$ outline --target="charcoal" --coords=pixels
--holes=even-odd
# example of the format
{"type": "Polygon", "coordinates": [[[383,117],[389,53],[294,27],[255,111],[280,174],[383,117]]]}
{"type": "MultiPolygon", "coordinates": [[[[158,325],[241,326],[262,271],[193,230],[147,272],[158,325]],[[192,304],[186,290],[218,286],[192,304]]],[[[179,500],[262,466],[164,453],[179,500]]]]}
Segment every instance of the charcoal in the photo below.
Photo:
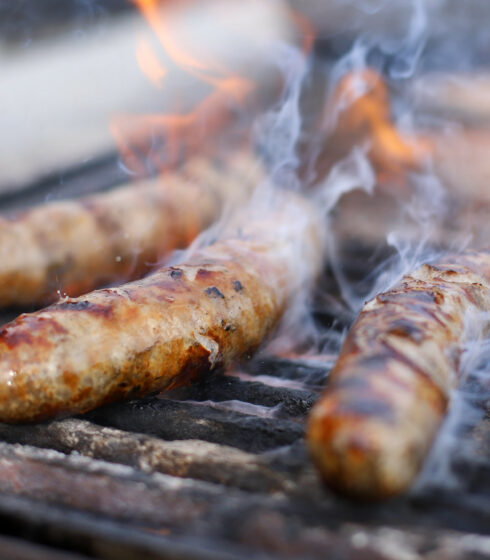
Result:
{"type": "Polygon", "coordinates": [[[268,462],[248,453],[226,446],[195,440],[169,442],[143,435],[130,433],[110,428],[104,428],[83,420],[75,419],[68,419],[31,426],[0,424],[0,436],[4,441],[45,448],[49,448],[66,453],[76,452],[86,456],[105,461],[123,464],[148,472],[159,472],[175,476],[207,481],[256,492],[275,492],[289,487],[288,477],[269,467],[268,462]]]}
{"type": "Polygon", "coordinates": [[[466,494],[454,488],[446,487],[439,487],[431,489],[425,488],[422,494],[414,493],[411,498],[410,503],[414,510],[419,512],[427,525],[433,524],[461,531],[489,534],[490,518],[489,497],[485,496],[466,494]]]}
{"type": "Polygon", "coordinates": [[[482,554],[481,558],[485,558],[490,543],[490,539],[474,534],[464,535],[458,532],[442,531],[435,534],[431,529],[423,528],[415,530],[409,529],[402,529],[383,526],[374,528],[368,528],[356,525],[349,525],[344,527],[338,536],[343,540],[350,542],[357,550],[358,558],[370,551],[376,552],[384,558],[420,558],[443,559],[478,558],[482,554]]]}
{"type": "Polygon", "coordinates": [[[305,387],[317,388],[324,385],[330,369],[327,365],[321,365],[317,366],[308,364],[306,360],[292,360],[275,357],[262,356],[252,361],[247,364],[247,371],[256,375],[267,375],[289,380],[304,382],[305,387]]]}
{"type": "Polygon", "coordinates": [[[54,451],[0,443],[0,492],[19,495],[34,499],[110,516],[116,519],[136,521],[153,526],[182,524],[206,513],[217,500],[232,496],[234,491],[206,483],[172,477],[158,473],[149,475],[125,466],[90,460],[80,456],[68,456],[54,451]]]}
{"type": "Polygon", "coordinates": [[[288,446],[266,452],[262,455],[262,459],[267,462],[268,465],[278,471],[287,473],[291,477],[298,474],[304,470],[305,466],[309,465],[309,457],[304,440],[298,440],[298,441],[288,446]]]}
{"type": "Polygon", "coordinates": [[[316,400],[316,395],[311,392],[288,388],[267,386],[259,382],[249,382],[223,375],[215,375],[199,383],[168,393],[169,398],[180,400],[211,401],[215,402],[237,400],[268,407],[274,407],[280,405],[280,415],[302,416],[308,412],[316,400]]]}
{"type": "Polygon", "coordinates": [[[0,548],[3,558],[22,560],[90,560],[87,556],[71,552],[56,551],[49,547],[32,544],[25,540],[17,539],[1,536],[0,539],[0,548]]]}
{"type": "Polygon", "coordinates": [[[85,415],[84,418],[101,425],[156,436],[166,440],[201,439],[205,441],[233,446],[246,451],[256,453],[289,444],[299,439],[303,434],[303,425],[289,420],[256,417],[228,410],[221,410],[191,402],[181,402],[154,397],[150,398],[102,407],[85,415]]]}
{"type": "Polygon", "coordinates": [[[107,560],[154,560],[158,559],[173,560],[241,560],[249,557],[235,547],[231,547],[220,541],[211,542],[201,537],[198,542],[191,538],[181,539],[172,537],[169,530],[162,528],[156,531],[151,529],[117,521],[109,517],[100,517],[88,512],[81,512],[70,508],[64,509],[42,502],[16,496],[0,495],[0,523],[3,533],[31,540],[59,549],[76,551],[89,557],[107,560]]]}
{"type": "Polygon", "coordinates": [[[460,488],[464,488],[466,492],[470,493],[475,492],[481,495],[486,494],[490,498],[490,462],[470,456],[458,456],[452,460],[451,466],[454,476],[457,477],[460,488]]]}
{"type": "Polygon", "coordinates": [[[293,517],[286,518],[281,512],[262,509],[256,506],[238,509],[237,516],[231,516],[223,527],[211,528],[209,523],[192,526],[193,535],[183,539],[180,534],[166,531],[141,530],[136,527],[73,510],[60,511],[52,506],[16,497],[5,496],[0,499],[0,521],[4,532],[22,536],[28,531],[30,538],[56,547],[79,551],[93,557],[113,560],[146,558],[150,560],[162,558],[176,560],[242,560],[246,558],[266,558],[270,560],[282,558],[352,558],[368,560],[405,557],[410,558],[446,558],[453,560],[468,558],[486,558],[490,539],[473,533],[467,534],[445,530],[435,530],[431,527],[412,529],[406,527],[402,530],[383,525],[371,528],[353,523],[344,524],[340,529],[325,523],[323,527],[306,527],[293,517]]]}

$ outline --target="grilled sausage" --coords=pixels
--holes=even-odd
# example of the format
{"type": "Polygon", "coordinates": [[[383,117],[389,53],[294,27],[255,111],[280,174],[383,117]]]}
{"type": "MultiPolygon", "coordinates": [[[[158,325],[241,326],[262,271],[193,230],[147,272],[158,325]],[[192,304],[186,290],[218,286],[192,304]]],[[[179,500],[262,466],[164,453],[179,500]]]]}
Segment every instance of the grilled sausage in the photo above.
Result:
{"type": "Polygon", "coordinates": [[[308,428],[308,442],[314,460],[328,485],[339,492],[354,498],[373,500],[386,498],[404,491],[415,477],[444,417],[451,390],[458,384],[458,369],[465,339],[465,319],[468,312],[490,310],[490,251],[473,252],[469,251],[461,255],[445,258],[433,264],[423,266],[404,278],[395,288],[367,303],[348,335],[323,396],[312,410],[308,428]]]}
{"type": "Polygon", "coordinates": [[[0,306],[46,303],[58,299],[61,294],[78,295],[108,283],[139,277],[166,254],[176,248],[185,247],[200,231],[214,220],[225,202],[239,187],[246,190],[257,177],[260,165],[247,151],[234,156],[225,165],[197,159],[192,160],[181,170],[139,184],[121,187],[109,193],[96,195],[79,200],[55,202],[30,210],[17,217],[0,219],[0,306]]]}
{"type": "Polygon", "coordinates": [[[318,269],[321,256],[318,221],[312,208],[298,197],[288,194],[280,208],[259,217],[248,217],[212,245],[198,251],[184,264],[160,269],[141,280],[118,287],[96,291],[75,299],[67,298],[41,311],[22,315],[0,331],[0,421],[11,422],[37,420],[60,414],[86,411],[104,403],[173,388],[217,367],[225,365],[257,348],[277,323],[289,299],[297,290],[302,281],[312,276],[318,269]]]}

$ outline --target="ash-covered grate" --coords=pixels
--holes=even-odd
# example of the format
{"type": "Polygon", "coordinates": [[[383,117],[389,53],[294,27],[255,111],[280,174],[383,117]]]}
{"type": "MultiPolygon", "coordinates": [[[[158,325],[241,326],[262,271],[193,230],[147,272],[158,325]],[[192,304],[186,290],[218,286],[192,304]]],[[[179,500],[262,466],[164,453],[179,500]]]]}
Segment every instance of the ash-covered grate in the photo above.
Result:
{"type": "Polygon", "coordinates": [[[218,375],[193,386],[162,396],[108,406],[80,417],[27,426],[0,425],[0,521],[5,540],[26,558],[43,558],[54,549],[63,559],[75,554],[91,558],[318,558],[441,558],[486,557],[490,552],[490,486],[490,420],[485,418],[466,436],[479,441],[474,453],[453,457],[453,480],[423,485],[405,497],[378,505],[352,504],[327,492],[318,479],[303,444],[304,419],[320,390],[320,377],[327,377],[328,368],[299,361],[272,358],[251,364],[244,374],[218,375]],[[308,379],[301,385],[297,378],[308,379]]]}

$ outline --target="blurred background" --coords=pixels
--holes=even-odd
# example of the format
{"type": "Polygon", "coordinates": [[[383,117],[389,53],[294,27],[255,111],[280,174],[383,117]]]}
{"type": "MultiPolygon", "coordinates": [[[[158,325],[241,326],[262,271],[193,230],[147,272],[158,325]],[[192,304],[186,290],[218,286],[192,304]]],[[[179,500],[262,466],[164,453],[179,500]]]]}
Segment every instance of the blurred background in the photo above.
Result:
{"type": "MultiPolygon", "coordinates": [[[[155,32],[140,12],[145,3],[126,0],[24,0],[16,2],[0,1],[1,124],[4,134],[0,143],[0,193],[10,193],[49,180],[52,197],[56,197],[57,185],[81,167],[88,173],[98,166],[104,165],[112,183],[123,179],[119,169],[108,170],[117,152],[111,125],[115,116],[184,112],[192,108],[209,93],[209,83],[181,66],[157,40],[155,32]],[[156,57],[167,76],[151,82],[142,67],[142,54],[145,50],[156,57]]],[[[281,41],[297,44],[314,37],[315,60],[333,68],[349,55],[352,62],[353,47],[361,41],[369,54],[363,63],[374,65],[399,88],[411,78],[421,106],[434,112],[445,108],[468,119],[481,120],[490,114],[489,103],[485,101],[490,82],[487,76],[490,39],[486,23],[490,18],[489,3],[483,0],[472,0],[462,3],[456,0],[399,0],[393,3],[382,0],[331,0],[324,2],[308,0],[228,2],[183,0],[160,3],[176,34],[189,40],[205,59],[220,59],[239,76],[251,77],[265,89],[274,85],[270,65],[274,45],[281,41]],[[464,84],[459,78],[469,72],[479,74],[479,81],[464,84]],[[451,72],[450,79],[431,80],[434,72],[451,72]]],[[[88,180],[84,188],[78,182],[74,190],[91,189],[88,180]]],[[[327,81],[336,77],[327,73],[327,81]]]]}
{"type": "MultiPolygon", "coordinates": [[[[276,0],[265,3],[253,0],[244,4],[219,1],[161,3],[165,23],[183,43],[181,61],[171,48],[164,48],[155,31],[133,2],[121,0],[36,1],[0,2],[0,62],[2,70],[0,93],[1,121],[4,135],[0,143],[0,190],[4,195],[46,184],[51,192],[42,196],[56,197],[59,185],[83,170],[86,179],[72,188],[78,195],[91,189],[94,181],[90,174],[96,168],[102,166],[106,174],[97,179],[99,190],[106,183],[120,182],[132,170],[118,168],[113,126],[118,117],[163,114],[185,114],[194,109],[216,86],[210,72],[207,78],[193,74],[192,68],[186,68],[185,52],[198,53],[203,60],[216,61],[230,69],[229,75],[245,76],[266,85],[273,79],[265,75],[267,63],[263,55],[271,44],[281,40],[291,41],[292,27],[283,4],[276,0]]],[[[140,2],[139,9],[144,10],[145,2],[140,2]]]]}

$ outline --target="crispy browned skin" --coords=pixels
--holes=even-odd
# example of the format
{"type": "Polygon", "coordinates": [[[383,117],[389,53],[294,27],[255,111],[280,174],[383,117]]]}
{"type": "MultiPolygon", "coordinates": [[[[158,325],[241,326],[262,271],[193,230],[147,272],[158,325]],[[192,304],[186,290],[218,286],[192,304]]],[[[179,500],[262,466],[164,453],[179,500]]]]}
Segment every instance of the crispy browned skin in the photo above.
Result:
{"type": "Polygon", "coordinates": [[[76,299],[66,299],[36,313],[23,315],[0,330],[0,421],[11,422],[38,420],[62,413],[74,413],[88,410],[107,402],[143,395],[177,386],[220,365],[225,365],[257,348],[277,323],[289,299],[304,281],[317,271],[322,253],[318,236],[319,227],[312,209],[298,198],[290,195],[279,210],[256,219],[248,217],[225,234],[223,239],[201,250],[183,265],[163,268],[141,280],[115,288],[96,291],[76,299]]]}
{"type": "Polygon", "coordinates": [[[334,489],[353,498],[374,500],[386,498],[404,491],[415,477],[444,417],[451,389],[457,385],[459,364],[465,338],[465,317],[468,312],[490,310],[490,251],[481,251],[445,258],[434,264],[423,266],[404,278],[398,286],[367,303],[346,339],[324,395],[312,410],[308,428],[308,441],[314,459],[325,481],[334,489]]]}
{"type": "Polygon", "coordinates": [[[215,219],[224,204],[239,188],[246,190],[260,172],[260,165],[250,153],[245,151],[231,156],[224,164],[200,159],[191,160],[182,170],[166,174],[158,178],[123,187],[106,194],[95,195],[81,200],[55,202],[30,210],[15,218],[0,219],[0,306],[47,303],[56,300],[62,295],[78,295],[105,284],[139,277],[161,258],[176,248],[185,247],[198,233],[215,219]]]}

